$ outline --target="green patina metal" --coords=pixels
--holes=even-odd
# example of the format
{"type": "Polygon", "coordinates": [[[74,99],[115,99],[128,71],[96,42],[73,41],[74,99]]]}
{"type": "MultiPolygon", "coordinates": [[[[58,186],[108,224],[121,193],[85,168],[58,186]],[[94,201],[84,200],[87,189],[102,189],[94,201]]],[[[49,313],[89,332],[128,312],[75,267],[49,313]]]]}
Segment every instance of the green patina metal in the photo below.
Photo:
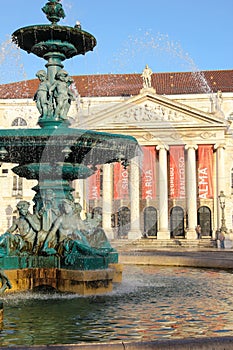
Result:
{"type": "Polygon", "coordinates": [[[61,266],[60,257],[56,256],[30,256],[26,255],[28,256],[5,256],[0,259],[0,269],[5,270],[23,269],[28,268],[60,268],[61,266]]]}
{"type": "Polygon", "coordinates": [[[69,128],[61,124],[58,128],[52,128],[30,129],[21,129],[17,130],[9,129],[0,129],[0,157],[1,161],[14,163],[25,164],[36,162],[38,163],[43,160],[53,163],[61,161],[65,163],[73,163],[87,165],[94,165],[122,161],[131,159],[137,154],[138,146],[137,142],[134,137],[125,135],[111,134],[103,132],[98,132],[90,130],[69,128]],[[1,151],[4,147],[4,152],[1,151]]]}
{"type": "Polygon", "coordinates": [[[61,3],[60,5],[60,0],[50,0],[42,9],[42,10],[46,15],[49,20],[53,23],[57,23],[60,19],[65,17],[65,13],[63,9],[61,3]]]}
{"type": "Polygon", "coordinates": [[[97,165],[116,162],[121,162],[125,167],[131,158],[137,155],[139,147],[136,139],[130,136],[70,128],[68,113],[72,102],[75,98],[70,88],[73,80],[63,68],[62,61],[81,54],[85,54],[96,46],[96,39],[89,33],[82,30],[78,23],[73,27],[57,25],[58,21],[66,16],[59,0],[49,0],[42,9],[51,24],[35,25],[24,27],[17,30],[12,34],[12,41],[22,49],[46,60],[47,71],[39,70],[36,75],[40,82],[34,98],[40,116],[38,121],[39,129],[0,130],[0,162],[19,164],[12,169],[17,175],[29,179],[35,179],[39,183],[33,188],[35,192],[33,214],[29,210],[29,203],[21,201],[16,205],[20,215],[13,224],[0,238],[0,264],[2,284],[2,289],[10,288],[10,283],[6,278],[3,270],[30,268],[58,268],[89,270],[106,269],[110,263],[118,263],[118,254],[112,247],[100,225],[99,220],[85,221],[80,219],[80,209],[75,208],[70,181],[77,179],[85,179],[94,173],[97,165]]]}

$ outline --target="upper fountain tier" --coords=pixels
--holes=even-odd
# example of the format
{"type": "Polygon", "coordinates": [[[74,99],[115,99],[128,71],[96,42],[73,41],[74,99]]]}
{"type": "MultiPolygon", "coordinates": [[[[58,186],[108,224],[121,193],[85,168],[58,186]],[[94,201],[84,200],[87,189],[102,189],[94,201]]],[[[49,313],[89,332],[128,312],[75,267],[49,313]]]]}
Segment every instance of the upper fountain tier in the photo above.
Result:
{"type": "Polygon", "coordinates": [[[60,19],[65,17],[65,14],[61,4],[58,2],[61,0],[50,0],[42,9],[52,24],[26,26],[15,31],[12,35],[12,40],[22,49],[30,53],[32,53],[40,57],[47,59],[51,52],[56,52],[61,56],[61,60],[64,60],[80,54],[84,54],[89,51],[92,51],[96,44],[96,40],[94,36],[89,33],[82,30],[80,24],[76,24],[74,27],[57,25],[57,23],[60,19]]]}
{"type": "Polygon", "coordinates": [[[64,60],[93,50],[96,45],[96,39],[89,33],[82,30],[79,22],[76,22],[75,27],[57,25],[58,21],[66,16],[59,0],[49,0],[42,9],[51,23],[47,25],[42,24],[23,27],[15,31],[12,35],[12,41],[18,45],[22,49],[28,52],[36,55],[47,60],[46,68],[47,72],[43,70],[38,71],[36,75],[40,81],[39,87],[34,97],[40,116],[38,124],[43,128],[51,127],[55,128],[63,122],[63,126],[68,126],[69,124],[67,115],[72,101],[76,99],[70,88],[73,80],[66,71],[62,69],[64,60]]]}
{"type": "Polygon", "coordinates": [[[89,51],[92,51],[96,44],[96,39],[90,34],[80,29],[73,27],[56,25],[50,24],[52,25],[34,25],[21,28],[15,31],[12,35],[13,42],[14,42],[22,49],[28,52],[28,53],[32,53],[40,57],[45,58],[48,53],[52,52],[58,52],[65,57],[62,59],[68,59],[80,54],[84,54],[89,51]]]}

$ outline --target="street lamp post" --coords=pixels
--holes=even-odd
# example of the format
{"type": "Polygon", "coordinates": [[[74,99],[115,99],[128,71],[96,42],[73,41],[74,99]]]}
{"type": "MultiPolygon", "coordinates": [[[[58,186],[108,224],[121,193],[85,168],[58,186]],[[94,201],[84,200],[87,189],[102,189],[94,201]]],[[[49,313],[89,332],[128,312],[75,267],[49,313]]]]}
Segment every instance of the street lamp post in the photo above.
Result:
{"type": "Polygon", "coordinates": [[[225,232],[227,232],[225,217],[225,201],[226,195],[225,197],[224,191],[220,191],[220,195],[218,196],[220,207],[222,212],[221,225],[220,231],[225,232]]]}

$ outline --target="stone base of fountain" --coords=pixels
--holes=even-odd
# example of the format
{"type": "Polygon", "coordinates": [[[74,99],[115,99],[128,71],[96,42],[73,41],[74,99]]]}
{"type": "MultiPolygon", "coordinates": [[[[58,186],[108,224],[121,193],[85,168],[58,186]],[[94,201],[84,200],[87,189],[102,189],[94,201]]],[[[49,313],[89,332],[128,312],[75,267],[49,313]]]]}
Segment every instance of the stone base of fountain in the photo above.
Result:
{"type": "Polygon", "coordinates": [[[122,265],[118,263],[118,253],[113,251],[108,256],[104,257],[83,256],[77,258],[72,265],[66,265],[64,260],[57,256],[5,256],[0,259],[0,265],[1,269],[4,273],[5,279],[8,283],[4,289],[5,292],[19,292],[32,290],[42,288],[52,289],[59,292],[63,292],[74,293],[82,295],[100,294],[112,291],[113,283],[121,283],[122,279],[122,265]]]}
{"type": "Polygon", "coordinates": [[[91,295],[107,293],[112,291],[113,283],[120,283],[122,279],[122,264],[110,264],[109,268],[105,269],[89,270],[76,270],[60,268],[29,268],[13,269],[5,271],[5,274],[10,282],[11,288],[6,290],[7,293],[21,292],[39,290],[40,288],[58,291],[59,292],[74,293],[82,295],[91,295]]]}

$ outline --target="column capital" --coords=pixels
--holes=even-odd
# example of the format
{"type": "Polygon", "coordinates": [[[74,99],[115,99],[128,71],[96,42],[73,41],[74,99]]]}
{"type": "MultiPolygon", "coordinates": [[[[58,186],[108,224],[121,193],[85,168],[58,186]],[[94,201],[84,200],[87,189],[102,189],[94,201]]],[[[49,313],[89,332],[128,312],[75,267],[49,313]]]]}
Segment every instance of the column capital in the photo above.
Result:
{"type": "Polygon", "coordinates": [[[164,150],[168,151],[169,150],[169,146],[165,144],[160,144],[156,146],[156,150],[158,150],[158,151],[163,149],[164,150]]]}
{"type": "Polygon", "coordinates": [[[215,144],[214,145],[214,150],[221,149],[219,148],[225,149],[226,148],[226,144],[224,143],[217,143],[215,144]]]}
{"type": "Polygon", "coordinates": [[[196,150],[198,149],[198,145],[196,144],[186,144],[185,146],[185,150],[193,149],[196,150]]]}

